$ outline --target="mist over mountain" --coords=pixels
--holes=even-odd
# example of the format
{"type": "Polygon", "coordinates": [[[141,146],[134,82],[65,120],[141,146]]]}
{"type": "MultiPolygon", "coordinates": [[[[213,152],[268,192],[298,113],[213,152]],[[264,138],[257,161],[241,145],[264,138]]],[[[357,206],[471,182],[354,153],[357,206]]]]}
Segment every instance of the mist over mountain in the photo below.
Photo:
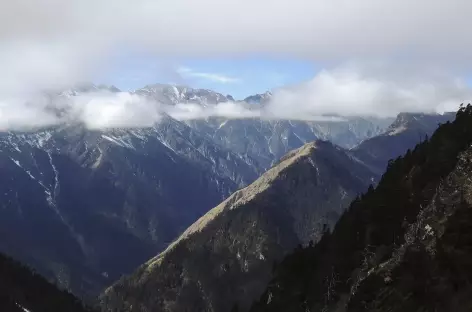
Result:
{"type": "Polygon", "coordinates": [[[318,105],[319,99],[303,98],[303,92],[292,98],[290,89],[282,89],[251,96],[244,101],[234,101],[231,97],[206,89],[196,89],[184,86],[159,84],[149,85],[131,92],[122,92],[113,86],[81,84],[71,89],[42,92],[15,98],[0,103],[0,131],[30,131],[53,126],[80,123],[92,130],[101,130],[111,128],[143,128],[150,127],[159,122],[163,116],[168,115],[180,121],[196,121],[217,118],[234,120],[255,119],[267,122],[286,121],[290,120],[296,123],[308,123],[310,128],[317,127],[311,124],[326,123],[333,129],[316,129],[311,131],[318,137],[323,137],[343,146],[350,147],[356,145],[358,141],[382,132],[399,112],[422,111],[432,114],[444,111],[445,107],[440,108],[404,107],[385,112],[379,109],[379,114],[374,113],[376,110],[359,108],[357,112],[334,105],[318,105]],[[352,124],[356,120],[373,125],[359,125],[361,133],[356,133],[357,129],[335,129],[346,128],[346,124],[352,124]],[[341,126],[335,127],[334,122],[339,122],[341,126]],[[348,131],[353,132],[350,139],[348,131]],[[344,141],[340,137],[345,137],[344,141]]]}

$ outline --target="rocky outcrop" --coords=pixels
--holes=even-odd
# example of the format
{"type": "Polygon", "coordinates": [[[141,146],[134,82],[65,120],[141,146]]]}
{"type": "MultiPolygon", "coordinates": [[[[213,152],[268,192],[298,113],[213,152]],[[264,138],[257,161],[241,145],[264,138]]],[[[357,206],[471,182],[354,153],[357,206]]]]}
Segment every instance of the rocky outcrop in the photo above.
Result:
{"type": "Polygon", "coordinates": [[[472,253],[470,249],[472,241],[472,235],[470,231],[472,224],[472,147],[459,154],[459,160],[454,170],[445,178],[441,181],[435,194],[430,203],[419,212],[415,222],[409,225],[405,235],[405,242],[393,251],[392,255],[388,260],[381,263],[372,265],[367,274],[353,293],[348,305],[348,311],[462,311],[470,311],[472,307],[471,293],[472,289],[470,285],[472,264],[472,253]]]}

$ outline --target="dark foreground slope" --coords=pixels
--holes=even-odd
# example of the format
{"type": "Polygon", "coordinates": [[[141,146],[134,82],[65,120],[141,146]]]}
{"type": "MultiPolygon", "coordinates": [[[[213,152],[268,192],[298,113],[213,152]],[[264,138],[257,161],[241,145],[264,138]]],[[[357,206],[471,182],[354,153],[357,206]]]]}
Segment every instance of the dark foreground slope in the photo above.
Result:
{"type": "Polygon", "coordinates": [[[27,311],[36,312],[92,312],[92,309],[84,307],[80,301],[72,295],[64,291],[61,291],[52,284],[48,283],[43,277],[31,271],[26,267],[10,258],[0,254],[0,311],[5,312],[23,312],[27,311]]]}
{"type": "Polygon", "coordinates": [[[373,174],[365,165],[349,155],[346,151],[327,142],[318,141],[306,145],[288,154],[274,167],[249,186],[235,193],[188,228],[180,238],[165,251],[144,265],[131,276],[122,279],[106,291],[102,297],[103,309],[107,311],[230,311],[235,304],[247,310],[254,299],[259,297],[270,279],[274,261],[279,260],[299,244],[308,244],[310,240],[318,241],[325,224],[333,225],[353,198],[365,190],[372,181],[373,174]]]}
{"type": "Polygon", "coordinates": [[[472,106],[459,110],[455,122],[442,125],[429,140],[417,145],[415,149],[390,163],[378,186],[354,201],[339,221],[332,233],[327,232],[316,246],[300,249],[284,259],[276,270],[275,277],[259,301],[253,305],[252,311],[437,311],[470,311],[472,307],[472,237],[472,106]]]}

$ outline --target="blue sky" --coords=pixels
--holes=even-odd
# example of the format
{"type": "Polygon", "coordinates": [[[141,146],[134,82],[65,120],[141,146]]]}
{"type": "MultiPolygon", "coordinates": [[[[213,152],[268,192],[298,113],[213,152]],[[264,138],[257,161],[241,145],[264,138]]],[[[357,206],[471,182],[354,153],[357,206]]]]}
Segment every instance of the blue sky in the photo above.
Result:
{"type": "Polygon", "coordinates": [[[249,95],[261,93],[280,86],[294,84],[310,79],[316,74],[316,69],[313,63],[291,59],[249,58],[225,59],[198,59],[166,60],[137,55],[133,56],[122,56],[109,63],[109,67],[104,76],[97,78],[97,83],[112,84],[123,90],[131,90],[155,83],[169,83],[182,84],[197,88],[211,89],[224,94],[230,94],[236,99],[242,99],[249,95]]]}

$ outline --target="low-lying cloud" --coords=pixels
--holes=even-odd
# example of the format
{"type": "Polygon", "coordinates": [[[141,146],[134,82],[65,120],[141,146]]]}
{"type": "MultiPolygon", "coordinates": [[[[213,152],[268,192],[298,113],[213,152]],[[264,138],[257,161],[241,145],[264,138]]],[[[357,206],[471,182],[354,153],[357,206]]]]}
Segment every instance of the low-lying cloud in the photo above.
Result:
{"type": "MultiPolygon", "coordinates": [[[[442,111],[455,109],[459,103],[471,99],[471,90],[466,82],[472,63],[469,55],[472,48],[472,38],[469,34],[469,14],[472,10],[472,1],[419,0],[414,2],[405,0],[329,0],[239,0],[181,0],[165,1],[143,0],[16,0],[0,2],[0,129],[27,129],[76,120],[84,123],[90,128],[147,126],[155,122],[165,113],[182,120],[215,116],[231,118],[316,119],[328,115],[367,115],[390,116],[402,111],[442,111]],[[107,69],[108,63],[121,51],[146,54],[162,60],[194,59],[199,57],[220,59],[265,57],[301,59],[311,61],[323,69],[311,80],[298,85],[275,90],[272,100],[262,109],[249,109],[240,103],[229,103],[205,107],[189,104],[168,107],[130,93],[81,95],[59,103],[41,95],[42,90],[67,88],[81,81],[89,81],[107,69]]],[[[206,71],[196,72],[187,69],[184,74],[190,77],[229,83],[238,79],[206,71]]]]}
{"type": "Polygon", "coordinates": [[[75,96],[70,103],[70,114],[66,115],[67,119],[84,123],[87,128],[92,129],[115,128],[150,127],[160,120],[162,112],[158,104],[141,96],[124,92],[113,93],[111,92],[100,92],[75,96]]]}
{"type": "Polygon", "coordinates": [[[321,70],[313,79],[297,85],[276,90],[267,110],[275,116],[285,116],[285,118],[308,119],[313,115],[317,116],[334,114],[344,116],[366,116],[391,117],[401,112],[415,112],[438,113],[457,110],[461,103],[469,103],[472,99],[472,89],[464,79],[443,73],[426,69],[415,71],[404,68],[402,73],[398,74],[398,69],[391,64],[387,65],[358,66],[350,64],[330,70],[321,70]]]}
{"type": "Polygon", "coordinates": [[[86,92],[71,96],[54,96],[42,94],[26,99],[7,99],[0,102],[0,131],[33,131],[39,128],[79,123],[92,130],[116,128],[140,128],[151,127],[160,121],[163,116],[167,115],[179,121],[194,120],[216,117],[232,119],[255,118],[262,118],[260,109],[249,109],[244,103],[228,102],[216,104],[203,105],[196,103],[179,103],[172,105],[161,103],[151,98],[128,92],[113,92],[103,91],[86,92]]]}
{"type": "Polygon", "coordinates": [[[0,102],[0,131],[31,131],[41,128],[65,124],[83,123],[88,129],[122,128],[137,127],[149,127],[158,122],[161,116],[159,106],[143,97],[125,92],[115,93],[103,91],[86,93],[71,97],[55,96],[40,94],[33,95],[29,98],[17,99],[7,99],[0,102]]]}
{"type": "Polygon", "coordinates": [[[408,68],[400,68],[378,63],[367,66],[362,66],[351,63],[336,68],[322,70],[312,79],[301,84],[275,89],[269,101],[261,105],[230,101],[216,104],[212,103],[200,104],[192,101],[173,105],[165,104],[170,101],[156,101],[163,95],[150,97],[128,92],[111,92],[105,90],[79,93],[74,96],[48,96],[44,94],[23,98],[5,98],[0,101],[0,130],[30,130],[35,128],[67,123],[82,123],[90,129],[150,127],[159,122],[164,114],[181,121],[203,119],[214,117],[233,119],[256,118],[267,120],[282,119],[324,121],[338,121],[345,117],[365,116],[392,117],[401,112],[413,112],[442,113],[446,111],[455,111],[461,103],[469,103],[472,99],[472,88],[462,79],[431,69],[408,71],[408,68]]]}
{"type": "MultiPolygon", "coordinates": [[[[359,115],[363,114],[392,115],[401,111],[431,111],[452,109],[456,103],[470,99],[470,89],[463,79],[472,66],[469,55],[472,45],[472,38],[469,34],[469,14],[472,10],[472,1],[419,0],[414,2],[405,0],[330,0],[242,0],[238,1],[214,0],[133,1],[125,0],[16,0],[0,2],[0,129],[29,128],[63,122],[63,118],[80,120],[92,128],[112,126],[145,126],[157,121],[164,110],[178,119],[204,118],[212,116],[243,118],[247,117],[313,119],[325,114],[359,115]],[[204,108],[194,105],[179,105],[163,110],[160,105],[132,94],[80,96],[73,99],[72,110],[58,117],[51,109],[47,98],[35,96],[45,89],[67,88],[79,81],[89,80],[107,67],[107,61],[124,48],[132,52],[144,52],[159,58],[223,58],[255,56],[301,58],[314,61],[323,69],[313,79],[297,86],[277,90],[271,102],[262,110],[249,110],[238,102],[204,108]],[[374,58],[396,66],[362,67],[338,65],[354,60],[359,64],[365,64],[374,58]],[[436,66],[437,72],[423,71],[432,64],[436,66]]],[[[236,78],[211,73],[187,71],[187,75],[226,83],[235,82],[236,78]]]]}

